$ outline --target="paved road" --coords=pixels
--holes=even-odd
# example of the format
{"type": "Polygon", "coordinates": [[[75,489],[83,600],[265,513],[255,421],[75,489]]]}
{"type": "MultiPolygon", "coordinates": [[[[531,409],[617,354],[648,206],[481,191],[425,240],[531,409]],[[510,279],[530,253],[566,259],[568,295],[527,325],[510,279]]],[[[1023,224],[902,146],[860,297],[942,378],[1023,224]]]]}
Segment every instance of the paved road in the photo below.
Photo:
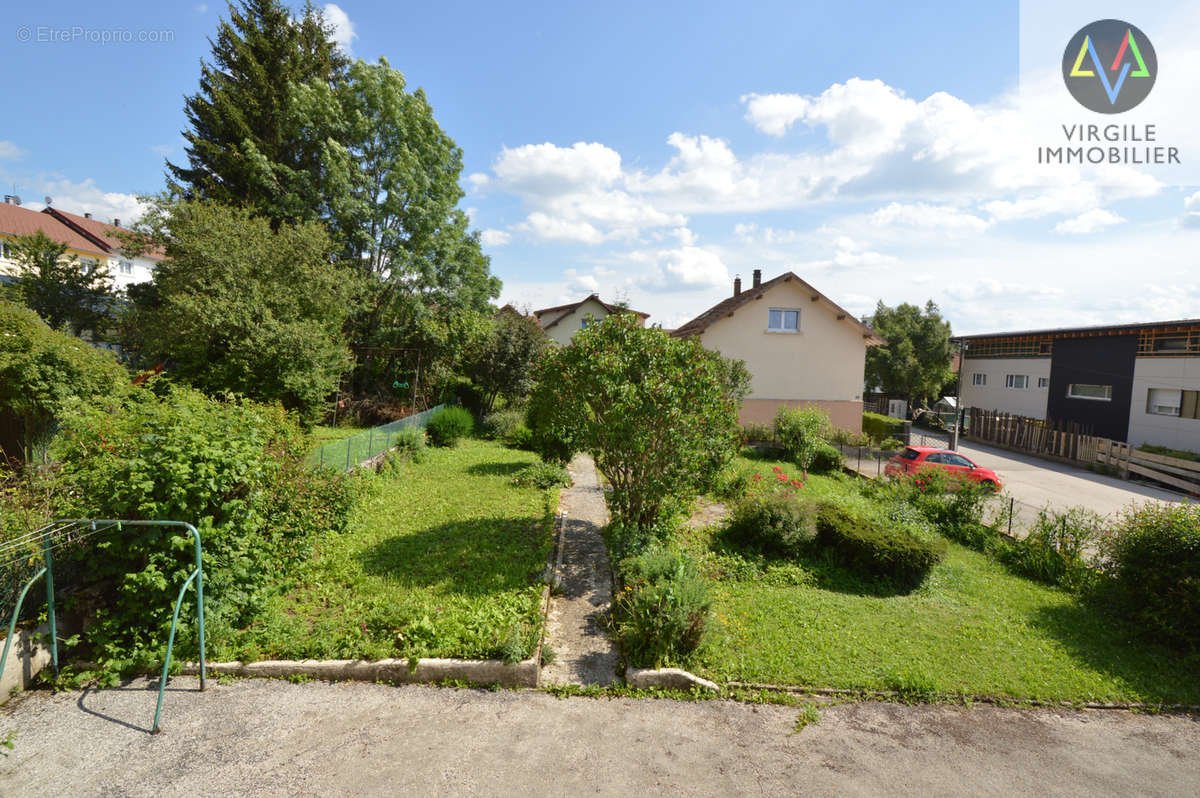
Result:
{"type": "Polygon", "coordinates": [[[1083,505],[1105,516],[1115,514],[1133,503],[1141,504],[1150,501],[1178,502],[1183,500],[1180,494],[1138,483],[1100,475],[1082,469],[987,446],[971,441],[961,441],[959,451],[976,462],[997,472],[1003,482],[1005,492],[1012,495],[1023,506],[1018,509],[1018,520],[1031,521],[1037,510],[1048,505],[1058,510],[1083,505]]]}
{"type": "Polygon", "coordinates": [[[1117,712],[1053,711],[862,703],[822,709],[820,722],[795,732],[798,709],[712,701],[557,698],[538,692],[241,680],[196,693],[194,679],[173,680],[160,736],[146,734],[155,696],[143,680],[123,689],[53,695],[42,692],[19,698],[0,717],[0,734],[16,728],[15,749],[0,760],[0,795],[35,796],[555,795],[640,795],[1061,796],[1196,795],[1200,790],[1200,721],[1191,716],[1148,716],[1117,712]]]}

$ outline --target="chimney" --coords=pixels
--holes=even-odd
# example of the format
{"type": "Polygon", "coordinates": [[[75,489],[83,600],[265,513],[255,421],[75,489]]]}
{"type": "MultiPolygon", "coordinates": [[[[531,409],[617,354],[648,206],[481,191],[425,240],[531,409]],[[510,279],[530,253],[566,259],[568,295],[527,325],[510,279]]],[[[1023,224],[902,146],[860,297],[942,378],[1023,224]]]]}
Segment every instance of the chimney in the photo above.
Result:
{"type": "Polygon", "coordinates": [[[90,219],[93,217],[92,216],[91,212],[86,212],[83,214],[85,219],[90,219]]]}
{"type": "Polygon", "coordinates": [[[19,206],[21,205],[21,200],[19,196],[15,195],[4,195],[4,204],[11,204],[19,206]]]}
{"type": "Polygon", "coordinates": [[[741,280],[740,275],[735,276],[733,291],[733,296],[739,296],[741,292],[741,280]]]}
{"type": "Polygon", "coordinates": [[[120,227],[120,219],[118,218],[113,218],[112,225],[115,227],[120,227]]]}
{"type": "Polygon", "coordinates": [[[753,272],[753,287],[756,288],[760,287],[761,283],[761,279],[762,273],[761,269],[755,269],[753,272]]]}

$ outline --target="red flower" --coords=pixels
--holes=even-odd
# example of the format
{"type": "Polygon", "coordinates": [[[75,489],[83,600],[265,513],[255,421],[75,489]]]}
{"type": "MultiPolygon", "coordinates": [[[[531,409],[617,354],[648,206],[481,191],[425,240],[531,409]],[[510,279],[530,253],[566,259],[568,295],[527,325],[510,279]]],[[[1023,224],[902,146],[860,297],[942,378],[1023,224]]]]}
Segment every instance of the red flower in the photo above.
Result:
{"type": "Polygon", "coordinates": [[[803,483],[799,480],[793,479],[790,483],[793,487],[798,489],[803,487],[803,483]]]}
{"type": "Polygon", "coordinates": [[[759,482],[762,480],[762,476],[760,473],[756,473],[753,478],[754,483],[755,482],[759,482]]]}
{"type": "Polygon", "coordinates": [[[776,475],[778,480],[783,482],[787,482],[788,480],[787,476],[781,472],[776,475]]]}

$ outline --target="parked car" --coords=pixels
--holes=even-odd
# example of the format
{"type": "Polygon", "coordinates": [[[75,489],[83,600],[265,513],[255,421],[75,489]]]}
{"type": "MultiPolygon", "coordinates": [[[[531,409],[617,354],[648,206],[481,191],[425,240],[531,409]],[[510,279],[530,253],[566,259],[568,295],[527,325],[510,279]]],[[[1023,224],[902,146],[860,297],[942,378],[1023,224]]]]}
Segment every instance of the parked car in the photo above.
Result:
{"type": "Polygon", "coordinates": [[[939,468],[953,476],[974,481],[998,491],[1003,487],[1000,479],[994,471],[980,466],[968,458],[954,451],[930,447],[916,446],[906,448],[890,460],[885,468],[885,473],[890,476],[915,473],[921,470],[939,468]]]}

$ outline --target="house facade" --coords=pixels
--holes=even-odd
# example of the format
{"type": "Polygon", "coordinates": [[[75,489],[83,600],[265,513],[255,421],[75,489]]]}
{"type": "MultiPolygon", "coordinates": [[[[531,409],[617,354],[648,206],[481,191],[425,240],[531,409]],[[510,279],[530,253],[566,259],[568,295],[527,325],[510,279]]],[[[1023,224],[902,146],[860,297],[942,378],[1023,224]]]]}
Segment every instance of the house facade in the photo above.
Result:
{"type": "Polygon", "coordinates": [[[42,232],[50,239],[66,245],[68,257],[76,258],[83,268],[106,267],[115,290],[123,290],[131,284],[151,281],[155,266],[164,258],[164,253],[157,251],[135,256],[125,254],[118,234],[123,228],[94,219],[89,215],[70,214],[51,207],[39,212],[21,206],[11,199],[0,204],[0,275],[14,277],[20,268],[14,256],[13,245],[18,237],[42,232]]]}
{"type": "Polygon", "coordinates": [[[1137,445],[1152,444],[1200,452],[1200,319],[1148,323],[986,334],[955,338],[963,354],[959,386],[963,406],[1023,415],[1058,423],[1074,423],[1096,435],[1137,445]]]}
{"type": "Polygon", "coordinates": [[[866,348],[886,343],[869,327],[793,273],[787,272],[763,283],[760,270],[754,270],[752,285],[743,291],[740,278],[735,279],[732,295],[672,332],[677,337],[697,337],[702,345],[725,356],[744,360],[751,375],[751,389],[740,412],[740,423],[771,423],[780,407],[816,406],[826,411],[835,426],[857,432],[861,431],[866,348]]]}
{"type": "Polygon", "coordinates": [[[621,312],[635,313],[643,327],[650,314],[625,309],[603,302],[597,294],[592,294],[579,302],[533,311],[534,316],[551,341],[560,346],[569,345],[576,332],[591,323],[601,321],[609,315],[621,312]]]}

